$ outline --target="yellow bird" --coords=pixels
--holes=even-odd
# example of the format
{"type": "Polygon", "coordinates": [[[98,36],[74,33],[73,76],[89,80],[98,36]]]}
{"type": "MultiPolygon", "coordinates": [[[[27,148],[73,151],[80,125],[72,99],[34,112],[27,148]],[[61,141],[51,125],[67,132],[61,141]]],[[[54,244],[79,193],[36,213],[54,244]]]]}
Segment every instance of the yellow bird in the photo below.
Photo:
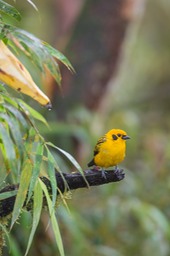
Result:
{"type": "Polygon", "coordinates": [[[103,136],[98,140],[94,150],[94,156],[92,160],[88,163],[88,167],[94,166],[101,167],[102,169],[115,166],[117,170],[117,165],[124,160],[126,148],[126,140],[130,138],[125,131],[124,131],[120,129],[112,129],[103,136]]]}

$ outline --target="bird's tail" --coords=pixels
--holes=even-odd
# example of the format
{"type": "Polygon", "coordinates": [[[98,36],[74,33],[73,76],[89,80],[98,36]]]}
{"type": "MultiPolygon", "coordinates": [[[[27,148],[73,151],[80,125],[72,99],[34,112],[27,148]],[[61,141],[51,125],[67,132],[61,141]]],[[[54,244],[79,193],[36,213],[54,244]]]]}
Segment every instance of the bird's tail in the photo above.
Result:
{"type": "Polygon", "coordinates": [[[95,166],[94,160],[93,158],[87,165],[89,167],[93,166],[94,164],[95,166]]]}

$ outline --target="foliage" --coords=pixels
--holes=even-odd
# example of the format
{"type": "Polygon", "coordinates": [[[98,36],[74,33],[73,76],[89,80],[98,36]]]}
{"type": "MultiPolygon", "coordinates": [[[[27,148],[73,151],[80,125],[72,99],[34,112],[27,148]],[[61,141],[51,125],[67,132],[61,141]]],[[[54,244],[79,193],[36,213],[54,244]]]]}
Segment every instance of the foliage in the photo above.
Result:
{"type": "MultiPolygon", "coordinates": [[[[27,255],[41,216],[43,197],[44,192],[48,203],[48,209],[60,255],[64,255],[64,251],[57,220],[54,213],[54,209],[57,197],[57,186],[55,176],[56,171],[61,172],[60,168],[53,155],[51,148],[56,146],[51,143],[47,143],[38,130],[36,120],[46,125],[48,124],[42,115],[28,105],[21,99],[8,92],[4,84],[0,84],[0,152],[1,166],[0,183],[2,188],[6,182],[19,183],[19,187],[12,215],[11,228],[18,219],[26,200],[28,205],[30,200],[33,200],[33,215],[30,235],[25,255],[27,255]],[[52,186],[52,199],[43,184],[38,178],[42,174],[49,178],[52,186]]],[[[4,13],[20,22],[21,18],[20,13],[12,6],[0,0],[0,9],[1,15],[0,26],[0,38],[15,51],[16,54],[23,52],[40,70],[43,74],[48,69],[60,86],[61,82],[61,76],[58,64],[55,59],[60,60],[69,69],[73,72],[73,67],[64,55],[45,42],[42,41],[31,34],[12,25],[3,20],[4,13]]],[[[79,165],[71,155],[60,148],[55,148],[60,151],[60,155],[64,155],[79,171],[82,171],[79,165]]],[[[1,194],[1,200],[7,198],[15,193],[5,192],[1,194]]]]}
{"type": "Polygon", "coordinates": [[[126,172],[125,180],[114,186],[110,185],[83,191],[75,193],[69,205],[72,215],[71,217],[64,209],[60,208],[58,213],[67,255],[75,255],[120,256],[134,255],[147,256],[151,255],[162,256],[170,256],[170,224],[169,189],[170,185],[169,170],[170,131],[169,112],[170,104],[169,49],[170,42],[169,31],[169,1],[147,0],[144,15],[133,21],[127,32],[118,74],[115,81],[110,81],[109,93],[103,96],[102,106],[97,113],[90,113],[86,123],[85,116],[78,107],[73,114],[68,108],[67,126],[71,127],[74,122],[85,126],[90,139],[78,140],[82,147],[82,162],[86,163],[91,158],[91,151],[98,137],[106,131],[113,127],[122,127],[132,136],[127,146],[127,154],[126,159],[122,166],[126,172]],[[90,153],[85,156],[85,149],[90,153]]]}
{"type": "MultiPolygon", "coordinates": [[[[103,96],[102,108],[96,113],[87,110],[81,105],[76,107],[74,111],[67,108],[67,119],[61,123],[51,120],[49,129],[43,125],[40,130],[55,144],[62,145],[79,158],[84,166],[91,157],[91,151],[98,137],[107,130],[116,126],[125,129],[131,137],[127,147],[127,154],[126,159],[122,166],[126,172],[125,180],[118,184],[76,192],[69,203],[70,214],[62,206],[57,209],[57,218],[62,236],[66,255],[73,256],[81,255],[112,256],[130,256],[134,255],[147,256],[153,255],[158,256],[170,256],[170,218],[169,195],[170,182],[169,173],[170,163],[169,159],[170,145],[170,133],[169,110],[170,106],[169,49],[169,1],[156,0],[147,0],[144,12],[142,17],[142,7],[138,9],[140,18],[134,19],[126,34],[126,40],[123,46],[123,54],[119,66],[119,71],[115,80],[110,82],[110,88],[109,93],[103,96]],[[78,154],[74,148],[77,147],[78,154]]],[[[45,212],[31,248],[30,255],[56,255],[55,239],[51,235],[51,229],[45,212]],[[48,227],[45,233],[41,227],[48,227]]],[[[10,237],[11,255],[23,255],[23,247],[26,248],[30,231],[31,219],[29,214],[25,213],[19,219],[21,226],[16,224],[10,237]]],[[[55,25],[51,23],[51,30],[54,34],[55,25]]],[[[59,165],[59,155],[55,155],[55,159],[59,165]]],[[[48,113],[54,119],[53,112],[48,113]]],[[[90,42],[92,38],[86,38],[90,42]]]]}

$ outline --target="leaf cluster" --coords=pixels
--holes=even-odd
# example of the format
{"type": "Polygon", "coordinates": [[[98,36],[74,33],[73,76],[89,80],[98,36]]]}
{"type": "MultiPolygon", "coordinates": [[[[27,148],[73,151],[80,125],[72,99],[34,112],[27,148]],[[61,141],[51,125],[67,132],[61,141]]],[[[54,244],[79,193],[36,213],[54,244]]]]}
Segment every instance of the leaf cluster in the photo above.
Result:
{"type": "MultiPolygon", "coordinates": [[[[0,179],[1,189],[7,183],[19,183],[19,189],[18,189],[11,222],[11,229],[19,217],[25,201],[29,204],[29,200],[33,200],[32,223],[31,231],[25,256],[28,252],[40,219],[43,203],[43,195],[45,195],[48,205],[48,209],[60,255],[64,255],[64,251],[61,237],[55,213],[55,208],[57,197],[57,185],[55,177],[55,171],[61,172],[60,168],[52,153],[52,149],[63,155],[81,172],[81,168],[74,158],[68,153],[57,147],[53,144],[46,141],[41,135],[36,125],[37,121],[47,125],[47,123],[43,116],[19,98],[11,95],[7,90],[4,84],[0,84],[0,154],[1,168],[0,179]],[[42,174],[47,177],[50,181],[52,189],[52,197],[43,183],[39,178],[42,174]]],[[[8,23],[3,18],[4,13],[17,21],[21,21],[21,14],[12,6],[0,0],[0,40],[2,40],[18,55],[21,51],[32,62],[36,65],[43,74],[48,70],[60,86],[61,84],[61,73],[56,59],[63,63],[70,71],[75,71],[67,58],[61,53],[47,43],[35,37],[35,36],[8,23]]],[[[0,201],[16,194],[16,190],[12,192],[5,192],[0,195],[0,201]]],[[[29,2],[35,7],[31,0],[29,2]]]]}

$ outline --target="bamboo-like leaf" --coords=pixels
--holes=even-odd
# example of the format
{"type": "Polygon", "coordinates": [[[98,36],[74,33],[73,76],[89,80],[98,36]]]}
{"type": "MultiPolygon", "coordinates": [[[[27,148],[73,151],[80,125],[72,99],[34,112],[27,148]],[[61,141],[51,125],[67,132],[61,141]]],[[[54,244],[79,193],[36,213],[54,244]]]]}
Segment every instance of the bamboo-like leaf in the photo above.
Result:
{"type": "MultiPolygon", "coordinates": [[[[5,224],[4,225],[1,223],[0,223],[1,237],[3,232],[4,233],[6,237],[6,239],[7,237],[9,242],[9,233],[5,224]]],[[[2,245],[0,249],[1,250],[2,249],[2,245]]],[[[3,221],[2,220],[2,222],[3,222],[3,221]]],[[[0,251],[0,252],[1,252],[2,251],[0,251]]]]}
{"type": "Polygon", "coordinates": [[[22,254],[21,249],[18,243],[17,237],[16,237],[14,233],[13,236],[10,232],[9,240],[8,244],[9,244],[7,247],[11,253],[12,256],[23,256],[23,252],[22,254]]]}
{"type": "Polygon", "coordinates": [[[7,156],[10,161],[14,161],[16,159],[15,148],[14,150],[14,145],[4,124],[2,123],[0,123],[0,136],[3,142],[6,152],[6,154],[7,156]]]}
{"type": "Polygon", "coordinates": [[[46,108],[51,108],[51,104],[49,99],[40,89],[35,83],[32,78],[30,74],[23,64],[19,61],[16,57],[1,40],[0,43],[0,80],[4,82],[6,84],[14,89],[31,97],[42,105],[48,107],[46,108]]]}
{"type": "Polygon", "coordinates": [[[52,226],[55,237],[58,247],[59,251],[61,256],[62,256],[66,255],[64,254],[64,250],[61,236],[57,220],[55,215],[54,208],[53,208],[51,199],[49,194],[47,188],[44,183],[40,180],[40,184],[43,191],[47,200],[48,207],[50,215],[52,226]]]}
{"type": "Polygon", "coordinates": [[[33,209],[33,219],[31,232],[30,234],[28,243],[26,251],[25,256],[27,255],[30,248],[31,244],[33,240],[34,235],[37,228],[39,222],[42,209],[43,198],[43,194],[41,186],[39,180],[37,180],[34,190],[34,195],[33,200],[34,198],[33,209]]]}
{"type": "Polygon", "coordinates": [[[73,167],[74,165],[76,169],[82,174],[83,174],[83,170],[82,169],[78,162],[75,160],[71,154],[67,152],[56,146],[52,143],[51,142],[47,142],[46,144],[56,149],[64,155],[73,165],[73,167]]]}
{"type": "Polygon", "coordinates": [[[14,115],[17,120],[19,120],[20,124],[24,127],[25,130],[28,130],[28,124],[25,119],[21,113],[18,109],[13,107],[13,106],[6,104],[4,104],[5,109],[6,107],[7,113],[8,111],[14,115]]]}
{"type": "Polygon", "coordinates": [[[62,203],[65,207],[69,214],[70,213],[71,214],[69,207],[67,203],[65,195],[59,190],[61,189],[58,189],[58,191],[62,201],[62,203]]]}
{"type": "Polygon", "coordinates": [[[39,49],[38,46],[38,42],[40,47],[40,45],[41,41],[37,38],[35,36],[35,40],[29,37],[30,34],[28,32],[26,33],[25,31],[17,29],[14,29],[12,33],[12,34],[14,37],[14,43],[12,40],[11,43],[13,42],[15,45],[17,42],[17,46],[23,51],[25,55],[29,57],[34,64],[38,67],[41,72],[44,72],[43,59],[45,58],[43,57],[44,53],[39,46],[39,49]],[[28,33],[28,35],[27,34],[28,33]]]}
{"type": "Polygon", "coordinates": [[[7,38],[8,40],[7,42],[14,50],[16,53],[16,47],[18,47],[22,52],[23,50],[24,54],[30,58],[40,70],[41,72],[45,72],[45,68],[49,70],[51,74],[57,82],[60,87],[61,83],[61,75],[58,63],[56,62],[55,58],[63,63],[70,71],[74,72],[74,68],[73,67],[67,58],[60,52],[51,46],[47,43],[35,37],[34,35],[23,30],[7,24],[8,28],[7,38]]]}
{"type": "Polygon", "coordinates": [[[17,20],[18,21],[22,20],[21,19],[21,16],[17,9],[16,9],[12,6],[5,2],[1,0],[0,1],[0,12],[2,12],[17,20]]]}
{"type": "Polygon", "coordinates": [[[42,72],[44,72],[44,67],[46,67],[51,73],[59,85],[60,85],[61,81],[61,76],[59,67],[57,63],[52,56],[55,55],[61,58],[63,62],[71,70],[71,64],[66,60],[62,54],[59,56],[59,53],[55,52],[51,49],[51,52],[53,52],[53,55],[50,52],[50,45],[49,48],[45,46],[44,42],[37,38],[33,35],[23,30],[19,29],[13,29],[12,34],[15,37],[14,44],[16,39],[20,42],[19,43],[18,45],[22,51],[24,50],[26,55],[31,58],[31,59],[36,65],[40,70],[42,72]]]}
{"type": "Polygon", "coordinates": [[[55,170],[54,159],[51,153],[48,149],[49,148],[46,148],[47,152],[48,163],[47,168],[47,172],[50,179],[50,181],[52,189],[52,195],[53,207],[54,207],[56,203],[57,193],[57,185],[55,173],[56,173],[55,170]]]}
{"type": "Polygon", "coordinates": [[[51,74],[54,78],[60,87],[61,83],[61,75],[58,63],[52,58],[49,56],[49,57],[44,64],[50,72],[51,74]]]}
{"type": "Polygon", "coordinates": [[[38,9],[36,5],[30,0],[27,0],[28,4],[29,2],[31,6],[32,5],[35,10],[38,11],[38,9]]]}
{"type": "MultiPolygon", "coordinates": [[[[53,170],[55,171],[54,175],[55,177],[55,173],[58,172],[59,172],[63,179],[63,181],[65,185],[66,189],[68,186],[67,181],[66,181],[64,176],[63,175],[61,170],[56,160],[53,156],[49,149],[48,148],[47,143],[45,143],[45,147],[47,152],[48,152],[48,156],[50,160],[50,164],[54,166],[55,169],[53,170]]],[[[53,184],[50,185],[54,186],[53,191],[55,191],[55,189],[57,186],[57,185],[54,180],[53,184]]],[[[53,202],[54,202],[56,201],[54,195],[53,198],[53,202]]],[[[55,196],[55,193],[54,194],[55,196]]]]}
{"type": "Polygon", "coordinates": [[[30,160],[28,159],[25,163],[25,164],[21,173],[20,182],[20,183],[16,199],[13,212],[12,214],[11,229],[12,227],[19,216],[21,212],[23,206],[26,199],[28,189],[28,185],[29,186],[32,173],[32,164],[30,160]]]}
{"type": "Polygon", "coordinates": [[[32,61],[33,60],[37,67],[39,67],[40,71],[43,72],[44,70],[44,66],[46,66],[49,70],[59,85],[60,85],[61,81],[61,76],[58,64],[57,63],[51,56],[47,50],[44,46],[42,41],[31,34],[23,30],[18,30],[18,29],[13,32],[13,34],[16,38],[17,37],[27,53],[27,55],[31,57],[32,61]]]}
{"type": "MultiPolygon", "coordinates": [[[[18,49],[9,36],[9,34],[11,30],[11,27],[13,31],[13,26],[9,25],[10,24],[5,24],[5,33],[6,33],[4,37],[1,37],[1,39],[4,43],[4,44],[9,46],[10,49],[12,49],[12,51],[15,55],[15,56],[19,55],[19,53],[18,49]]],[[[4,24],[4,21],[3,22],[4,24]]]]}
{"type": "Polygon", "coordinates": [[[9,174],[9,173],[6,172],[5,168],[3,168],[3,164],[1,169],[0,176],[0,187],[2,188],[4,186],[4,182],[9,174]]]}
{"type": "MultiPolygon", "coordinates": [[[[15,151],[14,144],[4,124],[2,123],[0,123],[0,137],[3,143],[4,149],[4,161],[6,161],[8,162],[10,167],[12,171],[16,173],[17,172],[16,165],[16,156],[15,151]]],[[[2,148],[1,146],[1,150],[3,150],[2,148]]]]}
{"type": "Polygon", "coordinates": [[[17,193],[16,189],[15,191],[10,191],[2,193],[0,193],[0,200],[4,200],[5,199],[16,195],[17,193]]]}
{"type": "Polygon", "coordinates": [[[44,71],[44,67],[43,66],[46,61],[47,58],[49,58],[49,56],[48,52],[44,49],[40,39],[39,39],[32,34],[26,31],[19,29],[14,28],[12,32],[11,32],[14,37],[14,44],[18,39],[18,43],[17,46],[23,51],[24,49],[24,52],[27,56],[31,58],[31,59],[40,70],[40,71],[44,71]]]}
{"type": "Polygon", "coordinates": [[[32,195],[32,193],[34,189],[35,183],[36,185],[37,179],[38,177],[40,172],[40,168],[43,158],[44,145],[42,143],[38,143],[36,151],[36,153],[33,166],[32,175],[29,188],[27,202],[29,201],[32,195]]]}
{"type": "Polygon", "coordinates": [[[87,185],[88,188],[89,186],[89,185],[86,179],[83,171],[80,165],[79,164],[72,155],[67,152],[56,146],[52,143],[51,142],[47,142],[46,145],[48,145],[56,149],[64,155],[72,164],[82,175],[83,176],[85,181],[87,185]]]}
{"type": "Polygon", "coordinates": [[[6,110],[3,103],[1,104],[0,105],[0,113],[2,114],[6,114],[6,110]]]}
{"type": "MultiPolygon", "coordinates": [[[[0,23],[0,40],[5,40],[6,42],[6,25],[1,22],[0,23]]],[[[2,21],[2,17],[1,15],[1,19],[2,21]]],[[[0,12],[1,14],[1,10],[0,12]]]]}
{"type": "Polygon", "coordinates": [[[64,56],[61,52],[54,48],[52,46],[45,42],[43,42],[43,44],[46,49],[49,53],[50,54],[57,59],[63,63],[70,71],[75,72],[75,71],[69,60],[64,56]]]}
{"type": "Polygon", "coordinates": [[[27,104],[20,99],[18,99],[18,102],[20,106],[28,111],[33,118],[40,121],[46,125],[47,127],[48,125],[48,124],[44,117],[38,112],[27,104]]]}
{"type": "MultiPolygon", "coordinates": [[[[0,118],[1,118],[6,121],[7,125],[8,124],[10,131],[12,135],[13,141],[15,142],[17,149],[17,153],[19,153],[19,158],[22,159],[24,151],[24,146],[21,133],[20,130],[19,124],[18,123],[16,119],[12,116],[10,116],[6,114],[0,113],[0,118]]],[[[18,156],[17,157],[18,159],[18,156]]]]}
{"type": "Polygon", "coordinates": [[[18,108],[18,104],[16,99],[17,98],[13,99],[11,94],[10,96],[6,94],[8,93],[7,92],[4,86],[2,87],[5,89],[5,93],[1,94],[3,97],[4,101],[6,104],[10,104],[12,106],[16,108],[18,108]]]}

